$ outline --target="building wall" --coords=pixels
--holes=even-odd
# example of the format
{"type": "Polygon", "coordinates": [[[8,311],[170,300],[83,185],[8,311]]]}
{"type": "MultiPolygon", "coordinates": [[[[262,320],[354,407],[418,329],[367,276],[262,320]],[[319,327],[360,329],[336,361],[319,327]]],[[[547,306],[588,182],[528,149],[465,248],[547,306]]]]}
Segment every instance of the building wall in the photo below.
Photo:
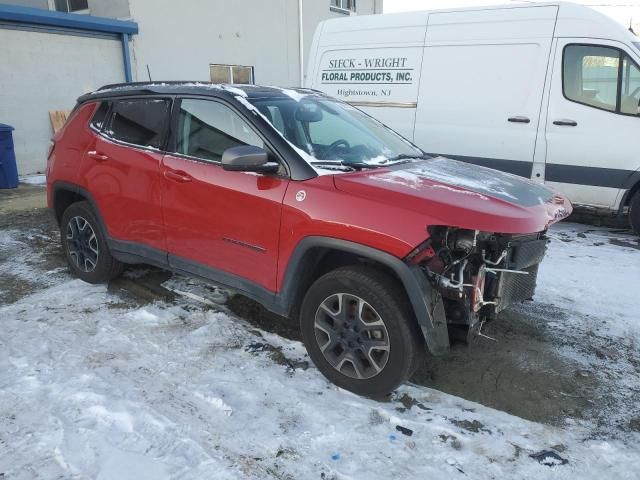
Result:
{"type": "Polygon", "coordinates": [[[49,117],[49,110],[70,110],[74,107],[77,97],[106,83],[120,82],[124,80],[121,42],[118,40],[0,28],[0,122],[15,126],[14,137],[17,163],[20,175],[45,171],[48,145],[53,133],[49,117]]]}
{"type": "Polygon", "coordinates": [[[88,0],[89,11],[91,15],[113,18],[124,19],[130,17],[129,0],[111,0],[107,1],[103,0],[88,0]]]}
{"type": "Polygon", "coordinates": [[[11,5],[23,6],[26,7],[37,8],[48,9],[49,7],[48,0],[2,0],[0,3],[11,5]]]}
{"type": "MultiPolygon", "coordinates": [[[[153,80],[209,80],[209,64],[253,65],[256,83],[289,86],[300,86],[298,0],[237,0],[230,2],[223,0],[185,0],[175,9],[175,2],[168,0],[130,0],[131,18],[139,24],[140,33],[133,38],[134,79],[140,81],[148,80],[147,63],[153,80]]],[[[316,27],[323,20],[344,15],[330,11],[330,0],[303,0],[304,57],[306,62],[316,27]]],[[[358,14],[371,14],[382,9],[381,0],[357,0],[358,14]]]]}

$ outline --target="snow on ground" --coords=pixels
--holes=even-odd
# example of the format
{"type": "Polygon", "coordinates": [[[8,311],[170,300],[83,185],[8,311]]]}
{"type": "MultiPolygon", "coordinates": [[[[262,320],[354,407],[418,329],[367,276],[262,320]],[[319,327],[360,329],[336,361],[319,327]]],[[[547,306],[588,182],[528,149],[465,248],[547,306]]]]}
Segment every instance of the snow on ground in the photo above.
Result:
{"type": "Polygon", "coordinates": [[[37,174],[39,175],[31,175],[21,176],[19,179],[20,183],[22,183],[32,185],[37,185],[41,186],[46,185],[46,175],[41,174],[43,175],[37,174]]]}
{"type": "Polygon", "coordinates": [[[577,326],[591,330],[597,335],[618,337],[622,341],[634,343],[636,349],[640,348],[640,290],[640,244],[637,237],[629,234],[617,234],[613,240],[607,230],[569,223],[560,223],[552,231],[553,244],[541,268],[536,295],[536,300],[555,305],[577,314],[570,317],[570,322],[578,322],[577,326]]]}
{"type": "MultiPolygon", "coordinates": [[[[47,264],[42,254],[30,251],[24,235],[16,230],[0,230],[0,274],[13,271],[16,279],[35,285],[31,293],[0,305],[0,479],[70,478],[137,479],[185,478],[328,479],[446,478],[638,479],[640,436],[633,433],[623,438],[592,438],[588,423],[568,423],[564,429],[535,423],[424,387],[406,384],[386,403],[358,397],[330,385],[309,362],[301,344],[258,329],[228,310],[226,293],[176,276],[166,284],[171,290],[191,294],[172,301],[139,302],[105,287],[88,285],[47,264]],[[552,448],[570,463],[550,467],[537,462],[528,455],[552,448]]],[[[638,283],[640,253],[632,236],[628,246],[610,245],[606,231],[595,229],[582,239],[583,227],[567,224],[555,228],[549,256],[541,273],[538,300],[577,311],[566,320],[576,329],[592,328],[597,335],[638,339],[637,316],[631,307],[638,283]]]]}

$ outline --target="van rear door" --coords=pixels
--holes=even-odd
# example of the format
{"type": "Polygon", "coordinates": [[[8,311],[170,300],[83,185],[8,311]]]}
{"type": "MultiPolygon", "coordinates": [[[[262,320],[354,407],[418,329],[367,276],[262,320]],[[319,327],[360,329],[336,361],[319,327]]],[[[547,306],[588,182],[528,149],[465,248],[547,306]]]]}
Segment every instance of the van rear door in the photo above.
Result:
{"type": "Polygon", "coordinates": [[[631,187],[638,164],[640,117],[640,69],[637,62],[625,45],[616,41],[590,38],[558,38],[557,42],[546,125],[547,135],[547,159],[545,181],[555,189],[565,194],[575,203],[617,210],[625,190],[631,187]]]}
{"type": "Polygon", "coordinates": [[[432,12],[429,16],[419,92],[414,141],[427,152],[440,154],[535,179],[544,167],[544,137],[537,139],[537,133],[550,51],[558,6],[527,6],[518,7],[446,12],[432,12]]]}

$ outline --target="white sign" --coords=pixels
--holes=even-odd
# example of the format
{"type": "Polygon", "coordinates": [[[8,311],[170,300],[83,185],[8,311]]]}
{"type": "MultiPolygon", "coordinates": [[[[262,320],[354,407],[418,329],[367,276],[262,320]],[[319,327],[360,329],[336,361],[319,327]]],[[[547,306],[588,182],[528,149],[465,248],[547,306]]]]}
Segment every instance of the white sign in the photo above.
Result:
{"type": "Polygon", "coordinates": [[[404,48],[395,48],[343,50],[325,52],[322,58],[315,87],[339,99],[356,104],[361,103],[415,103],[417,98],[417,91],[419,82],[422,48],[404,48]]]}

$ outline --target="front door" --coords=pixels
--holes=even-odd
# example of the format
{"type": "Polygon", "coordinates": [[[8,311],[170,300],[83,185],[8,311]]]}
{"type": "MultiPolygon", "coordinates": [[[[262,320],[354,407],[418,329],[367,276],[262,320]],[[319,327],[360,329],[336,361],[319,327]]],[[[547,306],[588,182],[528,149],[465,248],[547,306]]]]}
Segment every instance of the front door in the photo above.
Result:
{"type": "Polygon", "coordinates": [[[547,151],[544,181],[557,190],[567,195],[573,203],[609,208],[617,208],[629,178],[638,167],[640,147],[640,118],[638,118],[640,97],[640,71],[635,60],[624,49],[623,44],[613,41],[579,38],[565,38],[557,40],[554,66],[546,124],[547,151]]]}
{"type": "Polygon", "coordinates": [[[213,100],[185,98],[180,101],[175,128],[176,133],[175,152],[166,155],[163,161],[163,210],[170,265],[176,268],[219,278],[229,285],[247,290],[256,286],[272,291],[276,290],[276,271],[281,211],[288,180],[284,175],[266,175],[225,171],[221,165],[222,154],[227,148],[247,144],[264,147],[264,142],[248,122],[226,104],[213,100]]]}

